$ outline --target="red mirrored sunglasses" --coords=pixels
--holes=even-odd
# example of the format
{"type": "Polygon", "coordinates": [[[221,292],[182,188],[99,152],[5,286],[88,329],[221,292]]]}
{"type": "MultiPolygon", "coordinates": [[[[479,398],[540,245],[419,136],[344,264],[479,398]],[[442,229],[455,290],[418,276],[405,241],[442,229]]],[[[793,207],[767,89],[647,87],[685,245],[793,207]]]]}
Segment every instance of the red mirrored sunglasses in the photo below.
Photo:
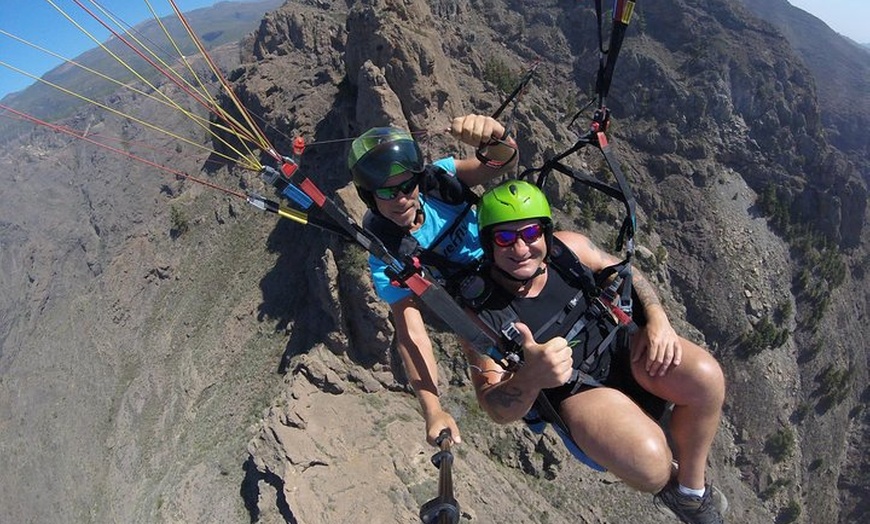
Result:
{"type": "Polygon", "coordinates": [[[532,224],[517,230],[498,230],[493,232],[493,240],[496,245],[503,248],[512,246],[521,238],[528,245],[537,241],[544,234],[544,227],[540,224],[532,224]]]}

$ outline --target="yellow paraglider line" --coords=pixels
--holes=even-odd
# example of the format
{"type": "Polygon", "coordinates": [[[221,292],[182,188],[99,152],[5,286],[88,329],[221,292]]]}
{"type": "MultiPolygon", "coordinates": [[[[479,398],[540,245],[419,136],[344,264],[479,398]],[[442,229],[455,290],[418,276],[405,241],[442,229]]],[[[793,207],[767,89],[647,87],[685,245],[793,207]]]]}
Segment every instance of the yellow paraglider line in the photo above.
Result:
{"type": "MultiPolygon", "coordinates": [[[[173,46],[189,72],[199,85],[199,91],[210,103],[211,107],[215,108],[226,121],[231,122],[237,129],[245,129],[243,125],[217,104],[216,100],[211,95],[198,75],[192,67],[167,29],[152,7],[149,1],[145,0],[155,20],[162,30],[167,39],[173,46]]],[[[247,115],[246,109],[239,104],[238,100],[230,86],[225,82],[223,77],[206,52],[199,44],[196,36],[189,26],[181,13],[176,11],[180,21],[187,31],[189,36],[202,54],[213,75],[219,79],[221,85],[233,100],[234,104],[241,114],[247,115]]],[[[264,134],[249,120],[250,129],[244,131],[253,131],[248,138],[261,149],[267,149],[271,147],[264,134]]],[[[190,88],[195,89],[189,82],[190,88]]]]}
{"type": "MultiPolygon", "coordinates": [[[[136,77],[162,96],[173,107],[193,120],[213,136],[224,143],[231,150],[240,157],[253,156],[252,152],[246,146],[247,154],[240,152],[222,138],[216,135],[212,129],[197,122],[191,113],[158,89],[149,81],[117,55],[100,42],[67,13],[51,0],[45,0],[51,5],[62,15],[92,40],[109,55],[136,77]]],[[[178,86],[206,109],[227,121],[226,114],[214,106],[207,103],[188,85],[186,86],[179,82],[177,77],[162,69],[140,51],[98,16],[77,0],[73,0],[79,7],[158,71],[164,76],[178,86]]],[[[253,136],[247,130],[231,125],[234,129],[225,129],[242,140],[243,146],[245,140],[253,142],[259,146],[253,136]]],[[[155,54],[149,50],[150,54],[155,54]]]]}
{"type": "Polygon", "coordinates": [[[70,128],[42,120],[0,103],[0,111],[4,111],[24,121],[28,121],[84,141],[145,164],[160,170],[222,192],[244,199],[249,199],[248,195],[235,190],[224,187],[201,178],[195,177],[184,172],[152,161],[123,150],[98,141],[84,133],[70,128]]]}
{"type": "MultiPolygon", "coordinates": [[[[263,147],[258,139],[256,133],[251,133],[235,122],[221,109],[215,104],[210,104],[202,100],[201,96],[188,83],[187,87],[179,83],[177,78],[155,64],[95,14],[77,0],[73,0],[77,5],[166,77],[207,109],[230,124],[230,128],[220,124],[215,127],[238,137],[242,146],[246,148],[247,154],[238,150],[215,132],[213,128],[203,123],[203,119],[182,107],[155,86],[116,54],[99,41],[79,23],[52,0],[45,0],[57,11],[132,74],[160,95],[170,106],[184,114],[207,132],[220,141],[241,158],[250,158],[255,157],[250,148],[246,146],[245,141],[253,142],[257,147],[263,147]]],[[[74,94],[69,90],[61,88],[61,90],[89,102],[94,102],[83,96],[74,94]]],[[[158,126],[147,124],[153,129],[160,130],[158,126]]],[[[164,130],[160,131],[176,138],[173,134],[164,130]]],[[[218,154],[230,161],[234,159],[218,154]]],[[[156,55],[149,49],[149,54],[156,55]]],[[[35,76],[24,73],[32,78],[35,76]]]]}
{"type": "MultiPolygon", "coordinates": [[[[230,124],[231,129],[221,125],[221,129],[229,132],[242,139],[242,144],[249,156],[254,154],[244,141],[248,141],[263,149],[262,144],[255,133],[251,133],[235,120],[222,108],[217,104],[191,66],[189,61],[184,55],[149,2],[145,0],[150,12],[188,71],[193,75],[199,85],[199,89],[179,74],[156,53],[131,32],[126,33],[143,51],[148,53],[152,58],[160,63],[161,67],[145,56],[123,36],[112,29],[95,14],[82,6],[78,1],[74,0],[80,7],[112,33],[116,37],[168,79],[177,85],[186,93],[211,112],[230,124]]],[[[125,24],[121,23],[114,15],[94,0],[89,0],[116,25],[122,28],[125,24]]],[[[232,149],[235,149],[207,127],[206,131],[232,149]]],[[[174,105],[181,111],[191,115],[186,109],[174,105]]],[[[243,155],[238,151],[233,151],[238,154],[243,155]]]]}
{"type": "MultiPolygon", "coordinates": [[[[177,105],[166,101],[166,97],[157,97],[130,84],[122,82],[112,77],[78,62],[74,60],[52,51],[2,29],[0,29],[1,34],[18,42],[44,53],[60,59],[69,64],[101,78],[122,88],[127,89],[139,95],[171,108],[177,109],[177,105]]],[[[203,124],[217,125],[219,129],[227,131],[233,131],[219,123],[214,123],[203,117],[191,111],[186,111],[187,115],[203,124]]]]}
{"type": "MultiPolygon", "coordinates": [[[[1,29],[0,34],[48,54],[84,71],[154,102],[178,111],[212,136],[221,151],[171,130],[157,123],[149,123],[147,115],[136,115],[136,110],[127,108],[122,110],[111,107],[109,103],[32,74],[0,59],[0,65],[75,98],[180,142],[251,171],[259,172],[265,169],[258,156],[262,151],[283,165],[287,160],[277,152],[250,111],[243,104],[174,0],[166,0],[201,56],[183,54],[179,38],[174,38],[165,20],[159,17],[152,0],[143,0],[171,47],[161,45],[126,23],[96,0],[73,0],[74,4],[106,29],[140,58],[215,116],[210,119],[195,108],[182,107],[163,82],[148,79],[139,66],[133,67],[116,51],[109,50],[109,41],[101,42],[84,25],[84,15],[71,16],[67,11],[74,8],[61,6],[60,0],[45,0],[48,4],[134,77],[134,81],[126,82],[37,45],[1,29]],[[214,89],[208,87],[203,79],[206,66],[233,106],[218,104],[214,89]],[[202,68],[188,57],[204,60],[202,68]],[[177,62],[172,57],[173,50],[178,56],[177,62]],[[85,6],[83,2],[89,2],[94,9],[85,6]]],[[[69,133],[82,139],[90,139],[85,132],[80,135],[69,133]]],[[[31,122],[46,123],[30,117],[31,122]]],[[[126,152],[130,158],[141,159],[126,152]]],[[[284,217],[299,220],[299,216],[284,217]]]]}
{"type": "Polygon", "coordinates": [[[225,77],[205,49],[199,38],[193,30],[186,18],[179,9],[174,0],[168,0],[180,22],[182,23],[187,31],[189,36],[225,90],[227,94],[232,100],[236,108],[244,118],[250,130],[260,139],[259,146],[265,151],[278,161],[283,161],[281,156],[277,153],[264,134],[252,119],[248,111],[241,102],[236,94],[231,88],[225,77]]]}
{"type": "Polygon", "coordinates": [[[213,154],[217,155],[229,161],[237,163],[242,167],[255,171],[259,171],[263,167],[258,163],[251,163],[252,159],[247,156],[240,154],[240,159],[245,159],[245,162],[241,162],[237,159],[220,153],[208,147],[141,119],[118,110],[59,85],[34,75],[5,62],[0,59],[0,65],[14,71],[24,75],[69,95],[94,105],[111,113],[138,123],[148,128],[190,145],[197,149],[213,154]]]}
{"type": "MultiPolygon", "coordinates": [[[[86,95],[35,75],[4,61],[0,61],[0,65],[80,100],[132,122],[252,171],[261,172],[266,168],[248,145],[254,145],[259,150],[268,154],[282,165],[282,176],[291,177],[284,167],[297,164],[278,153],[253,118],[254,114],[247,110],[190,25],[173,0],[168,1],[207,66],[235,107],[221,107],[201,77],[197,72],[149,1],[144,1],[183,64],[169,65],[171,54],[143,34],[138,37],[132,34],[136,31],[94,0],[89,0],[104,16],[119,28],[128,27],[120,34],[78,0],[72,1],[152,67],[224,123],[215,122],[180,106],[171,96],[172,92],[155,85],[117,54],[110,49],[52,0],[45,1],[154,93],[149,93],[137,82],[125,82],[34,44],[0,29],[0,34],[55,57],[98,77],[181,113],[226,146],[236,157],[229,156],[137,116],[123,112],[86,95]],[[226,141],[237,142],[229,137],[238,138],[238,146],[248,150],[245,155],[226,141]],[[160,56],[144,43],[144,39],[161,52],[160,56]],[[193,83],[187,79],[182,66],[193,76],[193,83]]],[[[306,211],[313,201],[323,206],[323,196],[310,180],[304,180],[299,190],[308,198],[309,204],[292,198],[303,210],[269,200],[257,194],[219,185],[145,158],[123,145],[119,147],[107,143],[115,137],[104,137],[43,120],[0,103],[0,117],[13,117],[48,128],[174,175],[246,200],[252,206],[302,224],[313,225],[348,237],[347,231],[330,218],[313,216],[306,211]]]]}

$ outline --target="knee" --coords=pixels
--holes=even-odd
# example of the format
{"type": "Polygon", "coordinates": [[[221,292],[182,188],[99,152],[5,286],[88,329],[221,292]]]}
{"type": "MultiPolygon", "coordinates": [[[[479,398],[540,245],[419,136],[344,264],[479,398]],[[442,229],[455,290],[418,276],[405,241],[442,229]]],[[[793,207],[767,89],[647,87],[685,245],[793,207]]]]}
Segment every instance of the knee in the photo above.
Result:
{"type": "Polygon", "coordinates": [[[724,374],[721,367],[717,361],[711,359],[712,362],[706,372],[709,381],[708,384],[708,389],[710,390],[711,402],[721,407],[724,402],[726,388],[725,383],[724,374]]]}
{"type": "Polygon", "coordinates": [[[725,383],[724,374],[720,365],[711,355],[698,363],[695,372],[695,382],[697,385],[697,395],[703,404],[712,407],[720,407],[724,404],[725,392],[725,383]]]}
{"type": "Polygon", "coordinates": [[[673,469],[673,457],[665,438],[660,438],[651,437],[646,439],[634,448],[635,454],[635,464],[638,466],[631,480],[625,479],[632,487],[640,491],[651,493],[656,493],[665,487],[672,475],[673,469]]]}

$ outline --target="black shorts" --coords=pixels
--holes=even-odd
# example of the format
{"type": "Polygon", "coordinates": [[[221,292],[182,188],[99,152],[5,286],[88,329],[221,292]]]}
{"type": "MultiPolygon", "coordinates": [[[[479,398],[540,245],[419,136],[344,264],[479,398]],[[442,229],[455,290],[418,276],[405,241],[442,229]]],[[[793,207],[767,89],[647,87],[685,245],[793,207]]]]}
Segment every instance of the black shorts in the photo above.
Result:
{"type": "MultiPolygon", "coordinates": [[[[631,371],[630,352],[629,347],[625,345],[611,354],[609,373],[605,379],[601,381],[602,385],[616,389],[628,396],[655,420],[659,420],[665,412],[668,402],[645,390],[634,378],[631,371]]],[[[563,401],[572,395],[571,391],[575,387],[574,382],[559,387],[544,390],[544,394],[554,407],[560,406],[563,401]]],[[[577,392],[589,390],[597,386],[582,385],[577,392]]]]}

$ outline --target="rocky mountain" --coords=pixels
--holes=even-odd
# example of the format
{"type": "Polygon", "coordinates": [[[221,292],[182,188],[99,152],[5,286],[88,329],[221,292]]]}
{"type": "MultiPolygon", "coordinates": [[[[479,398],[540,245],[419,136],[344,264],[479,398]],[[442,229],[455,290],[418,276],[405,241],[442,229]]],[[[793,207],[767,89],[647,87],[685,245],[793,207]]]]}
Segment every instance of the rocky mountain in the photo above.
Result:
{"type": "Polygon", "coordinates": [[[860,45],[839,35],[813,16],[792,6],[786,0],[772,1],[762,2],[744,1],[747,8],[760,17],[768,21],[780,31],[814,75],[818,98],[824,109],[821,113],[821,121],[825,128],[825,136],[831,144],[847,154],[854,163],[862,168],[865,178],[870,169],[867,162],[870,157],[869,137],[866,131],[870,123],[870,62],[860,45]]]}
{"type": "MultiPolygon", "coordinates": [[[[158,173],[150,166],[37,127],[6,140],[0,158],[0,472],[0,518],[4,522],[415,522],[421,504],[436,495],[437,483],[417,406],[391,347],[392,331],[386,308],[372,294],[362,251],[318,230],[263,215],[228,194],[158,173]]],[[[851,121],[825,112],[820,73],[789,34],[789,20],[766,14],[782,8],[780,0],[662,0],[637,4],[607,102],[615,117],[610,136],[638,199],[640,267],[655,281],[678,330],[709,347],[724,366],[728,387],[725,415],[711,457],[710,477],[730,498],[729,523],[849,523],[866,521],[870,505],[867,365],[868,257],[866,145],[845,140],[851,121]]],[[[343,166],[349,139],[371,126],[391,122],[430,133],[423,147],[429,156],[474,154],[440,133],[454,115],[492,112],[533,61],[540,60],[533,83],[504,117],[516,126],[523,167],[532,167],[574,143],[589,121],[587,112],[573,125],[570,118],[589,98],[599,57],[592,3],[495,0],[291,0],[270,13],[242,43],[213,50],[242,100],[281,152],[298,133],[309,141],[301,167],[355,217],[363,212],[343,166]]],[[[611,475],[596,473],[570,458],[554,434],[535,435],[519,425],[496,426],[478,409],[454,335],[434,318],[444,401],[463,428],[463,444],[456,448],[454,484],[465,522],[673,522],[653,509],[650,496],[632,491],[611,475]]],[[[266,191],[256,174],[216,164],[194,146],[151,133],[136,122],[85,106],[64,124],[91,131],[145,157],[227,188],[266,191]]],[[[583,227],[602,245],[611,245],[621,218],[620,207],[555,174],[548,186],[560,227],[583,227]]],[[[123,90],[107,99],[124,113],[142,114],[196,143],[210,140],[181,113],[123,90]]],[[[828,34],[815,38],[827,56],[843,56],[828,75],[848,79],[853,62],[867,68],[867,52],[850,53],[828,34]]],[[[595,152],[587,151],[568,160],[575,168],[607,177],[595,152]]],[[[862,104],[861,94],[842,81],[843,96],[862,104]]],[[[183,95],[169,85],[159,87],[174,98],[183,95]]],[[[810,42],[813,23],[800,36],[810,42]]]]}

